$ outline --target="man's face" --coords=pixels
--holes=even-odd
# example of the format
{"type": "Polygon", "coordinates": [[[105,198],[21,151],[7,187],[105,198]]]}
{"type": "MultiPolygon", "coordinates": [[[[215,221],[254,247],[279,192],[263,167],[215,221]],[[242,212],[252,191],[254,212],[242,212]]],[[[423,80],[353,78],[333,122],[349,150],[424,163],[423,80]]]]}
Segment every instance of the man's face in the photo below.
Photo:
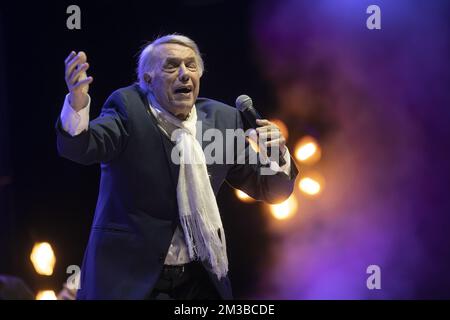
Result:
{"type": "Polygon", "coordinates": [[[181,119],[185,119],[193,106],[198,96],[200,81],[200,73],[197,59],[194,51],[188,47],[177,44],[168,43],[159,45],[155,49],[153,60],[154,66],[153,72],[145,74],[146,79],[158,103],[169,112],[181,119]]]}

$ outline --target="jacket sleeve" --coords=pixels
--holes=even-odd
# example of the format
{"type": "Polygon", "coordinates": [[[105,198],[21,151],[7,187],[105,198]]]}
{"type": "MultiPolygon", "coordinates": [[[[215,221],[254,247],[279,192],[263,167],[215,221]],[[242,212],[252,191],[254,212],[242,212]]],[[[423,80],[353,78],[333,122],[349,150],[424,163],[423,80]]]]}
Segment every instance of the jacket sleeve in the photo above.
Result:
{"type": "MultiPolygon", "coordinates": [[[[226,177],[226,182],[233,187],[243,191],[256,200],[262,200],[271,203],[278,203],[287,199],[291,194],[293,190],[296,177],[298,173],[298,169],[296,168],[295,161],[291,158],[290,176],[282,172],[267,174],[269,167],[264,167],[260,162],[258,156],[256,164],[250,164],[249,158],[251,153],[254,152],[247,141],[246,141],[244,150],[236,150],[236,155],[245,155],[245,164],[234,164],[230,169],[226,177]]],[[[240,112],[236,110],[236,126],[239,130],[244,128],[240,112]]]]}
{"type": "Polygon", "coordinates": [[[57,148],[59,155],[75,162],[86,165],[103,162],[108,162],[114,159],[125,148],[129,135],[129,124],[127,114],[125,97],[119,91],[115,91],[107,100],[102,109],[99,117],[89,122],[89,126],[87,130],[73,137],[63,130],[59,116],[56,124],[57,144],[57,148]]]}

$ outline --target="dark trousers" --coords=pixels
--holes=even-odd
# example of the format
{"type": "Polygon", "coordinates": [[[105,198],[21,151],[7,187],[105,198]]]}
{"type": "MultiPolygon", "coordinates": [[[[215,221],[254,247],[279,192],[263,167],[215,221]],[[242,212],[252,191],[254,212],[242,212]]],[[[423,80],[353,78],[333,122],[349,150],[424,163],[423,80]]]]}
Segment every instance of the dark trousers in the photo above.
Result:
{"type": "Polygon", "coordinates": [[[169,266],[165,265],[155,286],[148,299],[155,300],[169,300],[173,299],[178,300],[202,300],[221,299],[221,298],[211,281],[206,271],[200,262],[195,261],[181,266],[169,266]]]}

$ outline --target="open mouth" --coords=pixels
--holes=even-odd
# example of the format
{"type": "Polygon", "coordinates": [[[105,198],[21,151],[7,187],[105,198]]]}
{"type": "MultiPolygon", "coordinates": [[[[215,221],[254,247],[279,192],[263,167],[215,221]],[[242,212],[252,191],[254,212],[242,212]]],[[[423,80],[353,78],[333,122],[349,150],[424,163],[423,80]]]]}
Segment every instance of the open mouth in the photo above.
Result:
{"type": "Polygon", "coordinates": [[[192,89],[193,88],[185,86],[187,87],[180,87],[175,89],[174,92],[176,94],[180,94],[178,93],[184,94],[188,94],[192,92],[192,89]]]}

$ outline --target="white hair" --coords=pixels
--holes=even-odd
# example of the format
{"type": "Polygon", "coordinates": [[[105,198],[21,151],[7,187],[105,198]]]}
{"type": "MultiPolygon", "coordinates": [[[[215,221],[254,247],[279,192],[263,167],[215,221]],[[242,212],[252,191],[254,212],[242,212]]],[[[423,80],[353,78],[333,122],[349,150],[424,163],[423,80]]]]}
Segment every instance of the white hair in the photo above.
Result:
{"type": "Polygon", "coordinates": [[[149,90],[148,89],[148,85],[144,78],[145,73],[153,69],[152,60],[155,47],[162,44],[171,43],[179,44],[190,48],[194,51],[197,58],[198,68],[199,66],[200,77],[203,73],[204,69],[204,63],[197,45],[193,40],[183,35],[177,34],[164,35],[166,36],[159,37],[146,46],[141,52],[139,56],[137,71],[137,75],[139,83],[140,88],[145,91],[149,90]]]}

